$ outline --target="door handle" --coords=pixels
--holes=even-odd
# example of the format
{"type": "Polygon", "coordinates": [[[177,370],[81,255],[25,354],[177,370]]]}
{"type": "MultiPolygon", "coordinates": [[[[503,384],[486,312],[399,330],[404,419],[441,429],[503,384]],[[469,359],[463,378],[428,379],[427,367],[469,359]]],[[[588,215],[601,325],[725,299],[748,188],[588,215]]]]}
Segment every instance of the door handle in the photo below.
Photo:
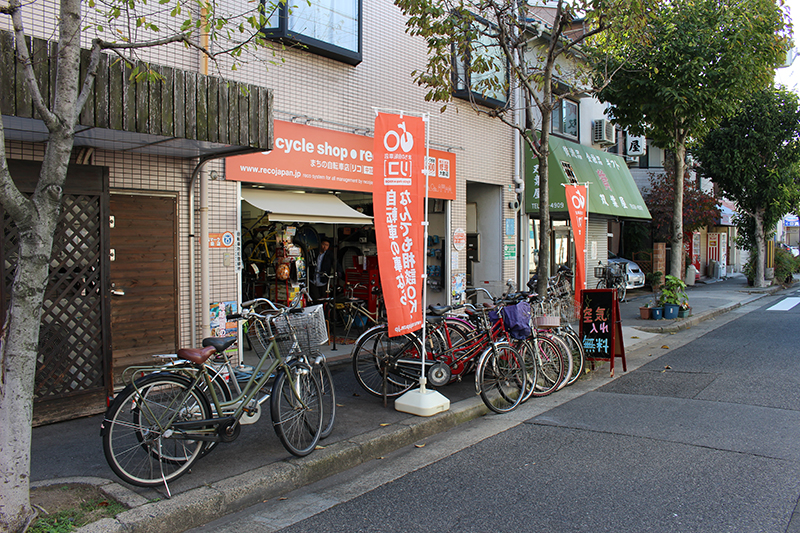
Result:
{"type": "Polygon", "coordinates": [[[123,296],[125,295],[125,291],[121,289],[111,289],[111,293],[116,296],[123,296]]]}

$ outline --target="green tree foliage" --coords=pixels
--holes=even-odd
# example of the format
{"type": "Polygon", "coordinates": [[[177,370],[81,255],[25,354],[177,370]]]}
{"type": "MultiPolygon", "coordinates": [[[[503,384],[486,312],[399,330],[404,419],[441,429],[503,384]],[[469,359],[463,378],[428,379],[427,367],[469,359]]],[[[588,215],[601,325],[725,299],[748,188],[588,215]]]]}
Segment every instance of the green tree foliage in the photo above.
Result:
{"type": "Polygon", "coordinates": [[[700,172],[713,181],[728,198],[737,202],[738,207],[746,216],[736,218],[745,241],[757,255],[755,281],[757,286],[764,285],[764,246],[770,230],[783,215],[800,208],[800,106],[797,95],[782,88],[771,87],[752,94],[743,104],[740,112],[724,120],[706,136],[704,142],[693,151],[700,161],[700,172]]]}
{"type": "MultiPolygon", "coordinates": [[[[616,54],[595,55],[605,51],[603,41],[593,53],[593,60],[598,72],[620,69],[599,95],[602,100],[611,103],[610,115],[613,121],[635,134],[645,135],[657,145],[674,153],[676,183],[672,214],[672,249],[682,250],[683,184],[686,146],[688,142],[700,139],[724,117],[733,114],[744,97],[770,83],[775,67],[782,62],[787,49],[786,20],[775,0],[685,0],[660,4],[643,30],[644,47],[632,42],[621,43],[616,54]]],[[[680,272],[682,254],[672,254],[671,271],[680,272]]]]}
{"type": "MultiPolygon", "coordinates": [[[[668,242],[672,240],[672,226],[671,222],[675,187],[674,170],[668,169],[666,173],[650,174],[650,186],[644,198],[648,209],[652,217],[652,236],[654,241],[661,242],[668,242]]],[[[717,200],[713,196],[698,189],[684,177],[683,227],[685,232],[689,233],[706,226],[715,224],[721,214],[717,200]]]]}
{"type": "MultiPolygon", "coordinates": [[[[641,26],[646,19],[644,15],[653,3],[643,0],[547,0],[535,4],[510,0],[394,0],[408,17],[408,33],[425,38],[428,49],[428,61],[426,67],[413,73],[417,82],[428,88],[426,100],[444,102],[443,112],[459,83],[467,83],[471,107],[479,113],[497,118],[518,131],[538,160],[540,241],[538,268],[539,291],[544,294],[549,276],[549,239],[548,159],[551,115],[564,98],[592,93],[592,71],[581,49],[584,43],[607,32],[635,39],[641,33],[633,30],[641,26]],[[506,94],[505,104],[494,107],[482,105],[478,97],[506,94]],[[520,121],[518,113],[523,110],[524,118],[520,121]]],[[[603,84],[607,77],[597,78],[603,84]]]]}

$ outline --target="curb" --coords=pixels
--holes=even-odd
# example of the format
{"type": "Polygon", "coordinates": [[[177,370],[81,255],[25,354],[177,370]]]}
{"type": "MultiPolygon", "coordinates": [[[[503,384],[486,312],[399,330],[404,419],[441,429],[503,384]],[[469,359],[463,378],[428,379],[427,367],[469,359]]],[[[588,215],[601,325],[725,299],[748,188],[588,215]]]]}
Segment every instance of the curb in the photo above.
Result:
{"type": "Polygon", "coordinates": [[[105,518],[77,529],[81,533],[175,533],[199,526],[266,500],[278,497],[291,491],[349,469],[484,415],[489,411],[477,396],[453,404],[449,410],[427,418],[410,417],[385,428],[380,428],[316,450],[307,457],[286,459],[224,480],[178,494],[169,499],[148,503],[143,497],[114,481],[100,478],[63,478],[35,484],[38,486],[60,484],[72,482],[96,485],[105,493],[132,508],[112,518],[105,518]]]}

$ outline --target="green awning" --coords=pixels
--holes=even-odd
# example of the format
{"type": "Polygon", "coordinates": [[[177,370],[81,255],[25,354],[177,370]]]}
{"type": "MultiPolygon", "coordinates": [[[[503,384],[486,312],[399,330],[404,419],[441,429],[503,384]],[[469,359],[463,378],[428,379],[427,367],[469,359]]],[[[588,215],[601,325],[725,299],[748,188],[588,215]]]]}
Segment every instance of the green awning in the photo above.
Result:
{"type": "MultiPolygon", "coordinates": [[[[617,155],[551,136],[550,140],[549,171],[549,192],[550,210],[552,214],[568,212],[563,184],[575,182],[582,184],[588,183],[589,213],[626,218],[645,219],[650,220],[651,216],[627,166],[623,158],[617,155]]],[[[534,214],[538,212],[539,202],[538,162],[526,144],[525,151],[526,173],[525,196],[526,213],[534,214]]]]}

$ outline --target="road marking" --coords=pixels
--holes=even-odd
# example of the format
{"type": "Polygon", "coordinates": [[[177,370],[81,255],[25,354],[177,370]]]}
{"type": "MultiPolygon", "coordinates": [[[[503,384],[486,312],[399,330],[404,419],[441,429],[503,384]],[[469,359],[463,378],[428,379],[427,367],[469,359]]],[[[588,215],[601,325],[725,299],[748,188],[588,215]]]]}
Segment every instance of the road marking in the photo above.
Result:
{"type": "Polygon", "coordinates": [[[796,306],[800,301],[800,297],[788,297],[767,309],[767,311],[784,311],[789,310],[796,306]]]}

